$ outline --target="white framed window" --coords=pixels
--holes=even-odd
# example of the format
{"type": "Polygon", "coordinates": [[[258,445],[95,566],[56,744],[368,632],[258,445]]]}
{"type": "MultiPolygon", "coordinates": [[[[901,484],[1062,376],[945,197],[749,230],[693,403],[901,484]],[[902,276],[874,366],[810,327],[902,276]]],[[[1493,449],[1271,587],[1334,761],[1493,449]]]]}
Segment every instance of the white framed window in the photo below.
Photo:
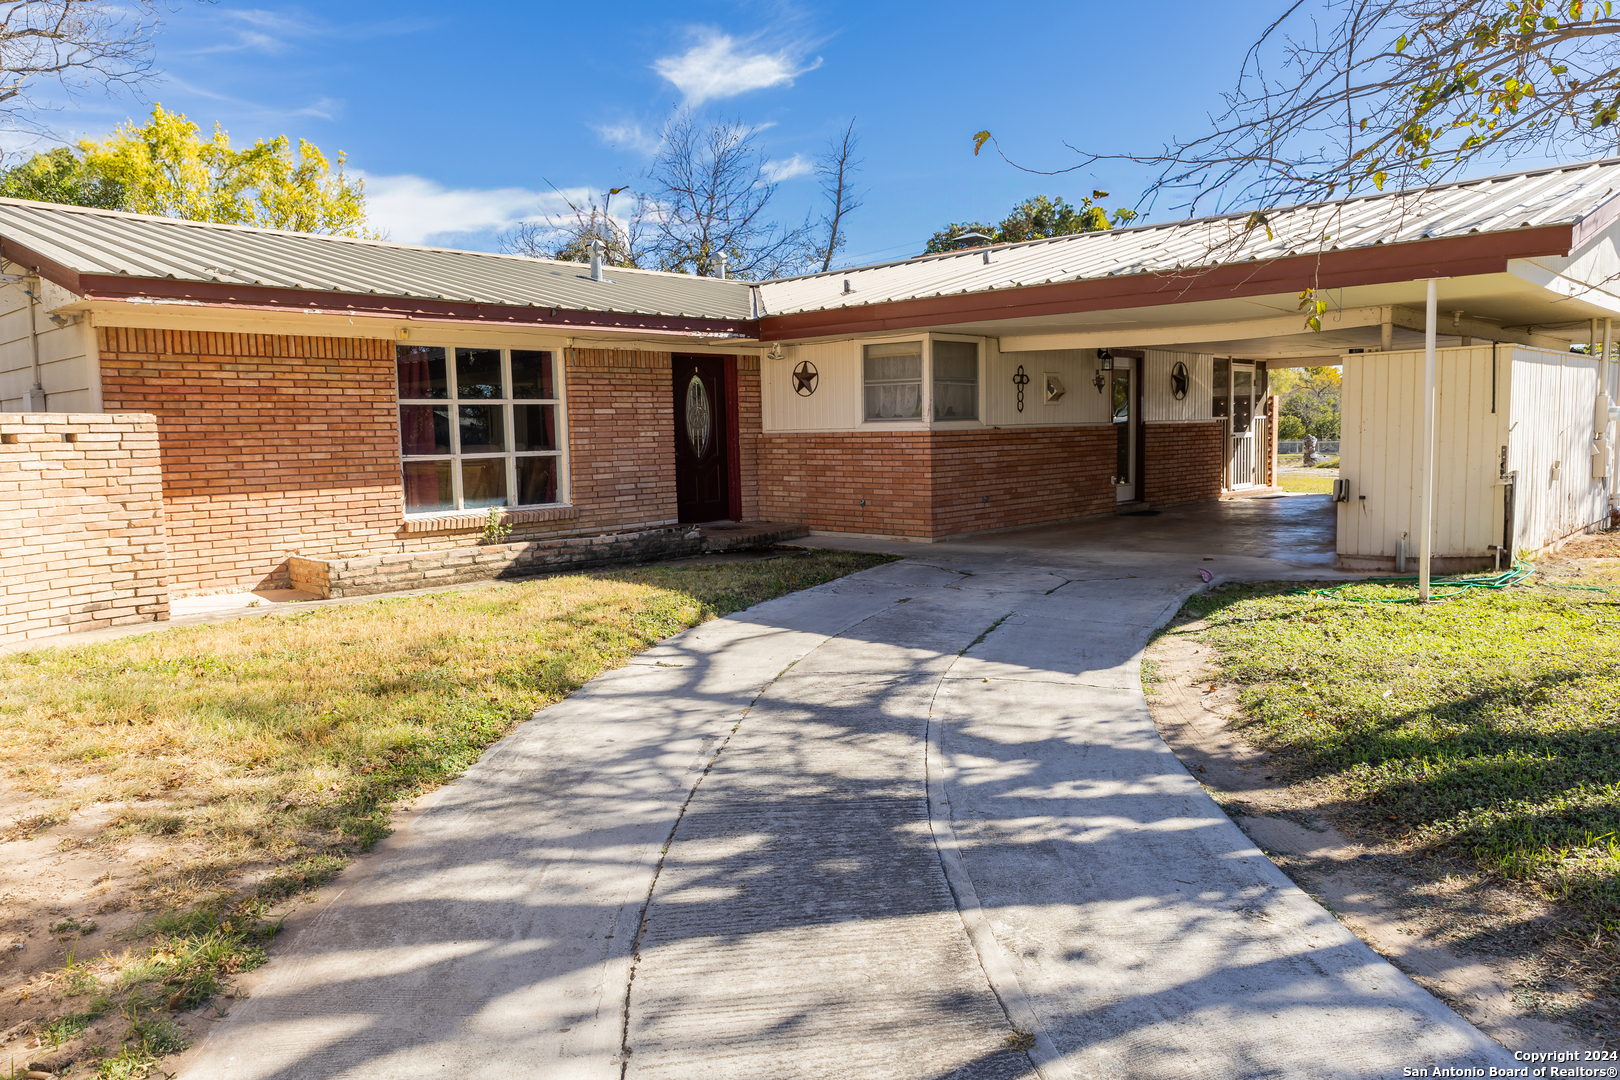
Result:
{"type": "Polygon", "coordinates": [[[979,345],[976,341],[953,340],[934,337],[931,348],[932,414],[935,421],[975,421],[979,419],[979,345]]]}
{"type": "Polygon", "coordinates": [[[558,505],[563,499],[563,407],[559,350],[400,344],[396,346],[397,389],[406,514],[422,514],[501,507],[558,505]]]}
{"type": "Polygon", "coordinates": [[[898,421],[921,421],[923,416],[923,341],[917,340],[863,345],[864,419],[869,422],[898,421]]]}

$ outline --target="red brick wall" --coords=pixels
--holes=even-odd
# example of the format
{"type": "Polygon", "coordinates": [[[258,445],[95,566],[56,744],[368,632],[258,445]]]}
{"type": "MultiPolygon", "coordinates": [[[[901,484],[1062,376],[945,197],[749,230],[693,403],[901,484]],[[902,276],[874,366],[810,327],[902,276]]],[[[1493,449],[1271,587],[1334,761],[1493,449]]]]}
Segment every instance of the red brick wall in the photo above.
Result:
{"type": "Polygon", "coordinates": [[[1108,426],[953,432],[870,432],[762,435],[758,442],[760,513],[764,520],[802,523],[816,529],[931,538],[965,532],[1022,525],[1108,512],[1115,506],[1114,488],[1107,482],[1113,466],[1114,434],[1108,426]]]}
{"type": "Polygon", "coordinates": [[[1165,505],[1219,497],[1224,469],[1223,424],[1216,422],[1156,423],[1145,425],[1144,500],[1152,505],[1165,505]]]}
{"type": "Polygon", "coordinates": [[[378,340],[172,331],[98,327],[104,406],[108,411],[153,413],[157,421],[171,564],[171,584],[177,594],[286,585],[286,558],[299,553],[355,553],[391,544],[400,528],[402,504],[392,342],[378,340]]]}
{"type": "Polygon", "coordinates": [[[758,438],[759,511],[762,521],[803,524],[813,529],[887,535],[932,536],[932,496],[929,481],[929,434],[921,429],[916,432],[881,432],[766,434],[758,438]]]}
{"type": "Polygon", "coordinates": [[[738,375],[738,419],[741,468],[741,499],[740,520],[749,521],[762,520],[759,508],[758,465],[758,447],[762,427],[761,404],[760,359],[756,356],[742,356],[737,359],[738,375]]]}
{"type": "Polygon", "coordinates": [[[11,641],[168,618],[165,533],[156,426],[151,415],[0,414],[0,599],[0,641],[11,641]]]}
{"type": "Polygon", "coordinates": [[[566,356],[566,386],[573,501],[580,517],[566,528],[596,531],[642,524],[672,523],[677,519],[671,353],[598,349],[567,349],[566,356]]]}

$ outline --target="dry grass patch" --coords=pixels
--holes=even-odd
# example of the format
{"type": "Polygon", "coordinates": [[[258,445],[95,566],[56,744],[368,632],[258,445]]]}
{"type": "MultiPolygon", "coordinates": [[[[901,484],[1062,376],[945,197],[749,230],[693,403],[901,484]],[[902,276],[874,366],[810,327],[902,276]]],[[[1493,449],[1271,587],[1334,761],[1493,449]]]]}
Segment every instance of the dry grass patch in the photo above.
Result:
{"type": "MultiPolygon", "coordinates": [[[[62,839],[57,850],[136,850],[145,853],[125,902],[156,915],[124,932],[124,941],[139,943],[119,958],[105,949],[90,970],[109,1003],[98,1017],[137,1002],[124,1042],[134,1061],[173,1039],[143,1031],[140,1008],[186,1008],[219,989],[221,979],[258,961],[268,904],[321,884],[386,833],[392,807],[461,773],[514,725],[651,644],[710,618],[887,561],[888,556],[812,551],[764,561],[645,568],[315,609],[141,636],[89,647],[49,649],[0,658],[0,757],[6,782],[0,793],[14,813],[6,838],[20,844],[101,815],[105,826],[62,839]]],[[[76,1016],[64,993],[57,1003],[76,1016]]]]}

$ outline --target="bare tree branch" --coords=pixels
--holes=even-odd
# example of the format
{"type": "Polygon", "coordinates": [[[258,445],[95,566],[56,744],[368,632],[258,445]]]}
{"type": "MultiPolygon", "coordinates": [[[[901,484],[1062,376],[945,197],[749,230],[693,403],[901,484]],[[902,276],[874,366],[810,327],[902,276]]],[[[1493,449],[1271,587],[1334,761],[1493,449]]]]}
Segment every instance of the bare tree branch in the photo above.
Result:
{"type": "Polygon", "coordinates": [[[136,86],[152,75],[151,37],[158,15],[157,0],[11,0],[0,3],[0,124],[38,131],[36,90],[41,83],[54,83],[70,96],[86,89],[136,86]]]}
{"type": "Polygon", "coordinates": [[[718,273],[721,253],[726,255],[728,274],[747,279],[771,278],[802,270],[816,253],[808,238],[808,227],[786,228],[769,219],[767,211],[777,186],[769,178],[752,130],[737,120],[700,123],[690,111],[679,111],[664,124],[662,145],[647,175],[651,239],[648,246],[662,270],[710,275],[718,273]]]}
{"type": "Polygon", "coordinates": [[[1205,135],[1169,143],[1156,153],[1112,153],[1074,147],[1080,159],[1062,172],[1117,161],[1148,165],[1158,173],[1143,202],[1166,198],[1188,213],[1208,213],[1325,200],[1372,189],[1428,187],[1488,163],[1500,164],[1522,156],[1584,157],[1614,154],[1620,118],[1620,22],[1605,3],[1535,0],[1296,0],[1259,37],[1244,58],[1237,85],[1205,135]]]}
{"type": "Polygon", "coordinates": [[[854,187],[853,178],[862,163],[854,156],[858,144],[853,117],[844,132],[832,139],[823,155],[816,162],[815,171],[829,206],[818,224],[824,235],[817,252],[821,260],[821,272],[829,271],[834,255],[848,243],[843,220],[862,206],[862,199],[854,187]]]}

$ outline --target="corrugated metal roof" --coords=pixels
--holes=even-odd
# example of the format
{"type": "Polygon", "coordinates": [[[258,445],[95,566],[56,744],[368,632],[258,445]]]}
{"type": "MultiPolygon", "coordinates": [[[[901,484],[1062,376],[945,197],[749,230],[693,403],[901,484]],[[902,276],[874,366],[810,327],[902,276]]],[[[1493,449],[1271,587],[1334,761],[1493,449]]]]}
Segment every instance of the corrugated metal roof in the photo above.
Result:
{"type": "Polygon", "coordinates": [[[1265,225],[1250,228],[1247,213],[1074,235],[1010,245],[974,248],[943,255],[761,283],[760,315],[770,316],[1155,272],[1163,272],[1303,254],[1579,221],[1620,191],[1620,158],[1451,183],[1421,190],[1386,193],[1267,211],[1265,225]]]}
{"type": "Polygon", "coordinates": [[[606,282],[591,281],[583,264],[197,222],[17,200],[0,199],[0,235],[81,274],[257,286],[412,299],[649,315],[744,320],[754,317],[749,283],[641,270],[609,269],[606,282]]]}

